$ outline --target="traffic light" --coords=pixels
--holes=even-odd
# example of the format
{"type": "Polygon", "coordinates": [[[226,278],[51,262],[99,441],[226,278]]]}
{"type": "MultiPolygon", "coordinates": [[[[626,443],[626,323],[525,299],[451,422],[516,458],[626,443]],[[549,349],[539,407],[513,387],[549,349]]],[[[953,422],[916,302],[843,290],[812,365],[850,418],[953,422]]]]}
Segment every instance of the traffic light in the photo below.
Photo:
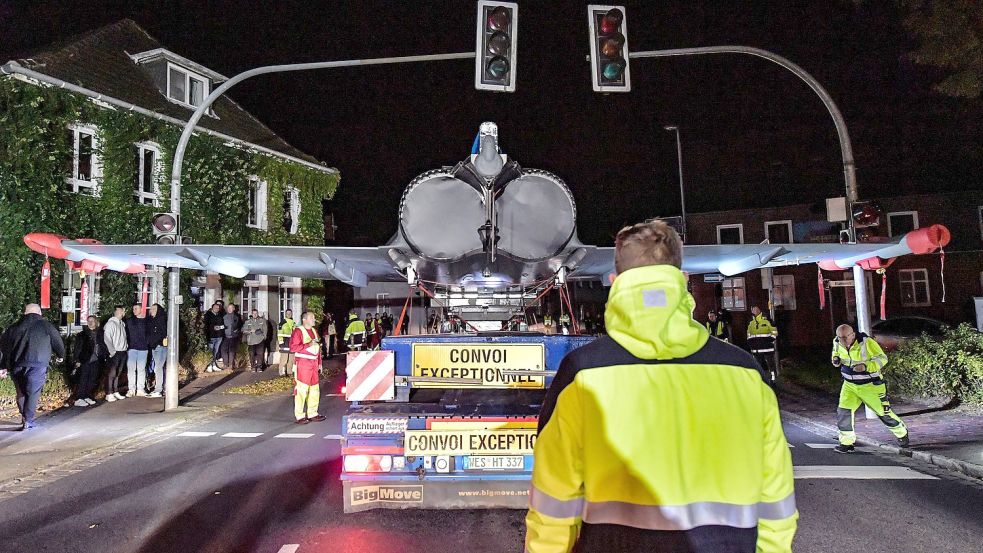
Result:
{"type": "Polygon", "coordinates": [[[591,47],[590,53],[593,90],[599,92],[630,92],[630,78],[625,11],[623,6],[589,5],[588,10],[591,47]]]}
{"type": "Polygon", "coordinates": [[[176,239],[178,227],[178,218],[176,214],[172,213],[155,213],[151,220],[152,229],[155,237],[158,244],[163,244],[168,245],[176,243],[176,239]]]}
{"type": "Polygon", "coordinates": [[[514,93],[516,85],[516,55],[517,41],[516,36],[518,7],[516,3],[487,0],[479,0],[477,15],[475,89],[514,93]]]}

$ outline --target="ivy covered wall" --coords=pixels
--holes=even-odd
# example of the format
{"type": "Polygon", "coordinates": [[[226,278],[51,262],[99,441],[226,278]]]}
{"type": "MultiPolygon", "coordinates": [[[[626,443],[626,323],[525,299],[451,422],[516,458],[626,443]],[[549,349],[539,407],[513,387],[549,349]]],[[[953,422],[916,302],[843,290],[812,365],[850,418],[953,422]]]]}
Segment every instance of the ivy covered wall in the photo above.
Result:
{"type": "MultiPolygon", "coordinates": [[[[8,327],[27,303],[38,301],[42,256],[29,250],[21,239],[29,232],[50,232],[73,238],[92,238],[108,243],[153,243],[150,216],[157,211],[167,211],[171,156],[180,135],[180,127],[144,115],[101,107],[87,98],[57,89],[0,77],[0,327],[8,327]],[[97,126],[97,151],[102,167],[101,194],[97,197],[72,193],[64,181],[71,174],[72,144],[68,126],[76,122],[97,126]],[[155,142],[161,149],[162,164],[159,179],[161,207],[137,204],[133,194],[138,165],[136,142],[155,142]]],[[[333,197],[340,177],[285,160],[228,146],[209,136],[195,136],[190,142],[184,161],[182,184],[182,233],[199,243],[317,245],[323,244],[322,199],[333,197]],[[268,182],[268,231],[246,227],[248,206],[247,186],[250,174],[268,182]],[[289,184],[300,189],[301,205],[297,234],[290,235],[282,226],[284,192],[289,184]]],[[[115,303],[129,304],[137,287],[135,277],[104,270],[101,286],[100,316],[107,317],[115,303]]],[[[52,259],[52,306],[56,308],[65,263],[52,259]]]]}

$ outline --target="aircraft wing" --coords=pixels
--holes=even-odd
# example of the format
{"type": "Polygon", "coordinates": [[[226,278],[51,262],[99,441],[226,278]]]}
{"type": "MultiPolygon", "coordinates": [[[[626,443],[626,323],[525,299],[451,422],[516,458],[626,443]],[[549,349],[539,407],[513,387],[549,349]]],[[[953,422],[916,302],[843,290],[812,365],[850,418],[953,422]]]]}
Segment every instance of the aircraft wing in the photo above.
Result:
{"type": "Polygon", "coordinates": [[[364,286],[371,281],[405,282],[406,277],[396,269],[385,248],[365,247],[328,247],[249,245],[201,245],[197,244],[177,245],[105,245],[93,240],[68,240],[51,234],[33,234],[25,237],[25,243],[36,251],[79,264],[84,269],[88,265],[90,270],[108,269],[133,273],[143,272],[145,264],[196,270],[207,270],[239,278],[254,274],[338,280],[354,286],[364,286]]]}
{"type": "MultiPolygon", "coordinates": [[[[950,237],[948,229],[941,225],[933,225],[904,235],[889,242],[876,242],[853,244],[816,243],[810,244],[768,244],[684,245],[682,271],[693,274],[716,273],[731,276],[755,269],[817,263],[825,270],[846,270],[859,263],[867,269],[883,266],[887,260],[904,255],[933,253],[948,244],[950,237]]],[[[614,274],[614,248],[592,248],[569,276],[575,280],[600,280],[608,285],[608,275],[614,274]]]]}

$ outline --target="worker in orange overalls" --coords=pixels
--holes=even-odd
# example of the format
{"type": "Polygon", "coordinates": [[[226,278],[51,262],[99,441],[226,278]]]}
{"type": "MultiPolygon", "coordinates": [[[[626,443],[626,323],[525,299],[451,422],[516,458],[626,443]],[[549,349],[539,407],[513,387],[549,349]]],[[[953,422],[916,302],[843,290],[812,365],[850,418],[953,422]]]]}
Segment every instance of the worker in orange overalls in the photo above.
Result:
{"type": "Polygon", "coordinates": [[[318,414],[319,398],[319,371],[321,367],[321,342],[315,327],[315,316],[313,312],[307,311],[302,315],[302,326],[294,329],[289,342],[289,351],[295,354],[295,419],[297,424],[306,424],[310,422],[317,422],[325,420],[325,416],[318,414]]]}

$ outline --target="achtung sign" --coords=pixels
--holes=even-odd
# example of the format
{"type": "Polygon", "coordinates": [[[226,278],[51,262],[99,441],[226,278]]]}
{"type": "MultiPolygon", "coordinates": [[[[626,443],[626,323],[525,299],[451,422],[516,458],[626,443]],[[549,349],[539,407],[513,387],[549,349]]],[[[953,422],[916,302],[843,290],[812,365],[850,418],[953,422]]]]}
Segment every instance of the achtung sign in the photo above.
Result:
{"type": "Polygon", "coordinates": [[[465,379],[480,381],[474,384],[416,381],[413,386],[419,388],[528,388],[541,389],[545,387],[544,376],[530,376],[503,371],[542,371],[545,366],[545,352],[543,344],[460,344],[415,343],[412,348],[413,377],[465,379]]]}
{"type": "Polygon", "coordinates": [[[492,455],[515,454],[532,454],[537,434],[536,429],[511,430],[434,431],[430,430],[407,430],[404,437],[404,455],[492,455]]]}

